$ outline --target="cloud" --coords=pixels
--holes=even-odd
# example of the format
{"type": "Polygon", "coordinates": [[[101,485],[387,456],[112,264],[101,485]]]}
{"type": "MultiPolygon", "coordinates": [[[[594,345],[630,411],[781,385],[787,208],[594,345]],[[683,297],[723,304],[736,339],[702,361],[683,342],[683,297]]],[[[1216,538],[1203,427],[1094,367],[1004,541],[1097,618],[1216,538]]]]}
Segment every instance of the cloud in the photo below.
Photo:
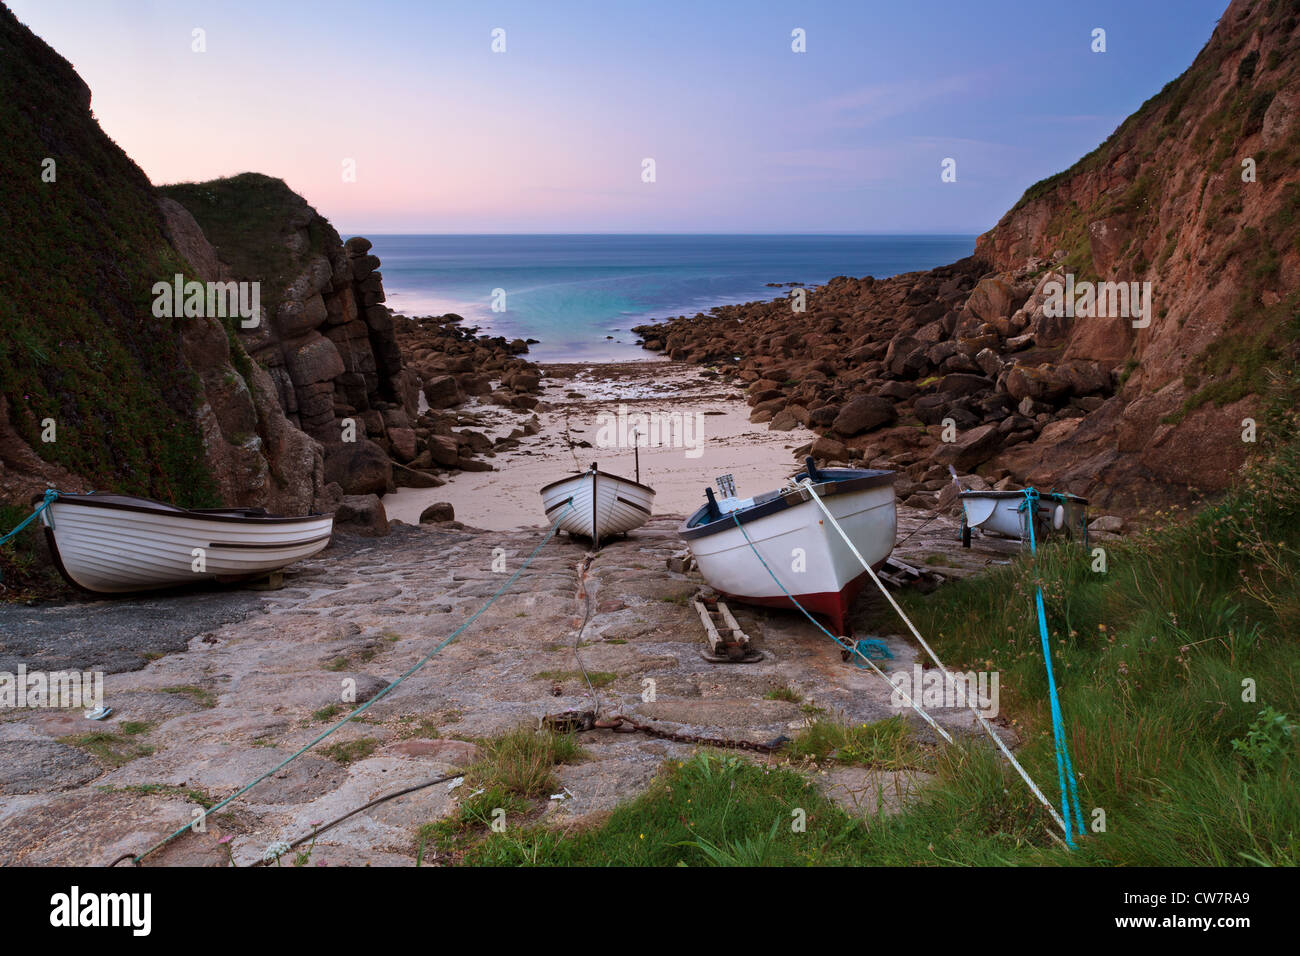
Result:
{"type": "Polygon", "coordinates": [[[812,105],[811,115],[823,126],[829,128],[861,128],[910,112],[931,101],[950,96],[970,97],[972,90],[987,82],[986,74],[962,74],[923,80],[914,80],[879,83],[845,92],[812,105]]]}

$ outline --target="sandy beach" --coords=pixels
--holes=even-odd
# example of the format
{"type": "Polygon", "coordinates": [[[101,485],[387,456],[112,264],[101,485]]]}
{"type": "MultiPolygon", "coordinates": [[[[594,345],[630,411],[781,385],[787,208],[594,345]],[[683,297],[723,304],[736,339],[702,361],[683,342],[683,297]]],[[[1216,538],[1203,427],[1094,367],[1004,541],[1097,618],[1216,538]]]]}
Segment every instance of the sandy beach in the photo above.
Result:
{"type": "MultiPolygon", "coordinates": [[[[800,465],[793,452],[817,437],[809,430],[770,431],[766,423],[750,423],[750,410],[738,388],[698,366],[656,360],[632,363],[543,365],[542,402],[537,409],[541,432],[521,440],[518,448],[489,457],[495,471],[455,473],[445,486],[428,489],[403,488],[383,498],[388,518],[416,524],[423,509],[435,502],[451,502],[458,520],[469,526],[498,531],[545,525],[537,489],[596,461],[603,470],[633,478],[636,458],[629,444],[601,447],[610,436],[616,438],[620,407],[628,422],[636,415],[646,415],[649,422],[685,422],[680,443],[675,428],[663,428],[662,443],[639,448],[641,482],[656,489],[655,514],[687,516],[704,502],[704,489],[717,475],[733,474],[740,495],[749,495],[781,485],[800,465]]],[[[518,416],[477,399],[456,411],[494,438],[507,433],[518,424],[518,416]]]]}

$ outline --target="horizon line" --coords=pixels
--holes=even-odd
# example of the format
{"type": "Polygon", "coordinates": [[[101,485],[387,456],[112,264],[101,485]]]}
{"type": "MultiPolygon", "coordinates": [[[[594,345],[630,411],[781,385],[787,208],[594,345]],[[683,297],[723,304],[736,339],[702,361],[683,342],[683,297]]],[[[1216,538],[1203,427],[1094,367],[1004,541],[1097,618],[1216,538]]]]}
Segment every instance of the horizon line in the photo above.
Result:
{"type": "Polygon", "coordinates": [[[523,236],[546,237],[627,236],[690,236],[735,238],[740,237],[861,237],[884,238],[913,237],[951,238],[977,238],[986,232],[883,232],[830,231],[814,232],[697,232],[691,231],[677,232],[667,231],[633,232],[598,231],[548,232],[521,231],[517,232],[467,232],[364,230],[339,230],[341,235],[354,236],[378,235],[391,236],[490,237],[514,237],[523,236]]]}

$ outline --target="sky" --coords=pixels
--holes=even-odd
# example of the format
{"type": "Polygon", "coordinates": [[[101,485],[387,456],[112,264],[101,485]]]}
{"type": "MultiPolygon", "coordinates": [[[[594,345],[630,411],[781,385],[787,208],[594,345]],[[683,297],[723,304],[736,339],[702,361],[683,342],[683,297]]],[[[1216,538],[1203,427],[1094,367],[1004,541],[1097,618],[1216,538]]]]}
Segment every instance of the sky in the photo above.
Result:
{"type": "Polygon", "coordinates": [[[1187,68],[1208,39],[1228,0],[854,0],[792,3],[689,0],[517,3],[421,0],[258,0],[5,0],[21,21],[69,60],[93,90],[93,111],[107,133],[160,185],[255,171],[282,178],[345,233],[980,233],[991,227],[1031,183],[1067,167],[1102,142],[1129,113],[1187,68]],[[944,159],[955,160],[955,182],[941,181],[944,159]],[[1105,53],[1091,51],[1097,28],[1105,30],[1105,53]],[[504,52],[493,52],[493,30],[504,30],[504,52]],[[804,31],[805,53],[792,50],[795,29],[804,31]],[[644,182],[644,160],[654,160],[654,182],[644,182]]]}

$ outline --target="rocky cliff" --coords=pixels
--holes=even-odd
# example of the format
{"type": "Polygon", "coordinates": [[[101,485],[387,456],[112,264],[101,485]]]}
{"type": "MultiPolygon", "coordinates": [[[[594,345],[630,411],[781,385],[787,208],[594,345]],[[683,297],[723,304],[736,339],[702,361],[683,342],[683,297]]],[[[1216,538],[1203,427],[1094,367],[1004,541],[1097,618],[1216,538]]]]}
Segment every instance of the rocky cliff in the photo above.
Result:
{"type": "Polygon", "coordinates": [[[1244,419],[1258,419],[1259,442],[1278,424],[1268,411],[1292,401],[1300,321],[1300,175],[1300,1],[1233,0],[1195,64],[1137,111],[1101,146],[1070,169],[1035,185],[977,245],[974,256],[945,268],[879,280],[840,277],[811,292],[802,313],[786,297],[637,329],[648,346],[679,358],[716,364],[748,387],[754,418],[778,429],[802,422],[823,433],[813,452],[826,460],[874,462],[906,471],[901,489],[924,503],[946,486],[948,464],[995,484],[1055,487],[1090,496],[1103,507],[1124,511],[1193,500],[1226,487],[1255,444],[1243,440],[1244,419]],[[1150,291],[1150,312],[1138,316],[1146,289],[1150,291]]]}
{"type": "MultiPolygon", "coordinates": [[[[151,285],[160,278],[189,268],[164,235],[162,217],[147,177],[101,132],[90,111],[91,92],[67,63],[0,5],[0,165],[6,172],[0,183],[0,457],[0,503],[20,503],[49,484],[75,490],[90,485],[172,498],[190,504],[218,504],[218,488],[203,458],[203,433],[193,411],[202,401],[198,377],[186,358],[187,323],[178,319],[159,320],[151,315],[151,285]]],[[[227,334],[219,327],[203,332],[224,343],[227,334]]],[[[214,355],[210,368],[219,372],[222,360],[214,355]]]]}
{"type": "Polygon", "coordinates": [[[336,494],[382,494],[394,488],[390,454],[408,445],[412,422],[418,413],[419,379],[404,370],[389,311],[385,306],[379,262],[366,239],[351,239],[346,248],[331,225],[279,179],[248,173],[218,181],[167,186],[160,190],[175,219],[186,217],[194,227],[172,229],[173,236],[191,235],[193,244],[206,246],[202,257],[221,279],[259,283],[261,316],[251,329],[240,322],[237,335],[253,364],[264,372],[287,419],[321,445],[325,483],[340,486],[336,494]]]}
{"type": "Polygon", "coordinates": [[[0,520],[12,525],[42,488],[124,490],[190,506],[261,506],[278,513],[337,510],[338,520],[380,534],[388,528],[379,496],[399,485],[436,487],[441,470],[492,468],[477,457],[535,430],[539,371],[519,356],[528,346],[460,329],[457,317],[409,321],[386,308],[379,260],[364,237],[343,242],[329,222],[278,179],[254,173],[157,188],[99,128],[90,109],[91,92],[68,64],[0,5],[0,150],[6,172],[0,191],[0,520]],[[480,420],[458,408],[479,399],[524,415],[520,428],[494,442],[473,429],[480,420]],[[200,292],[191,309],[189,282],[200,292]]]}

